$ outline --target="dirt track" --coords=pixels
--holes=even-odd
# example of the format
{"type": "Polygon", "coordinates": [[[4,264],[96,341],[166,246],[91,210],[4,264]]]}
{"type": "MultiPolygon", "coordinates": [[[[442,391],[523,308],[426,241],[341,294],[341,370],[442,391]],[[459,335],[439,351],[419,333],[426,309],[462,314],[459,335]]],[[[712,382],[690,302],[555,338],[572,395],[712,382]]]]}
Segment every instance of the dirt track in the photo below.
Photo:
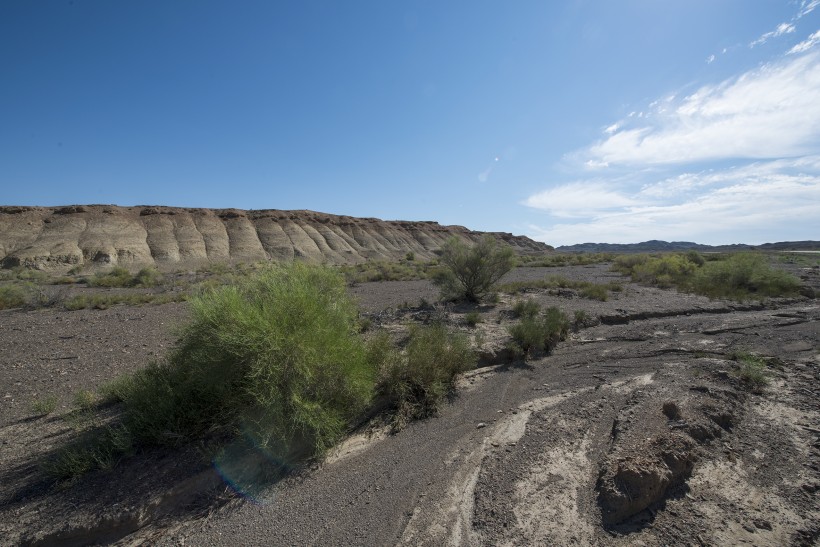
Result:
{"type": "MultiPolygon", "coordinates": [[[[7,394],[2,413],[0,532],[8,543],[79,544],[92,540],[204,545],[250,544],[415,545],[577,544],[636,545],[814,544],[820,533],[820,387],[820,310],[814,301],[798,300],[775,305],[734,307],[694,296],[630,285],[615,301],[599,302],[541,292],[526,295],[571,312],[581,308],[603,323],[580,331],[549,356],[529,363],[482,368],[466,375],[454,400],[434,419],[416,423],[394,436],[375,430],[353,436],[324,462],[275,484],[232,498],[221,479],[236,478],[226,457],[216,473],[197,449],[181,454],[148,453],[109,471],[97,473],[68,489],[55,491],[38,479],[34,458],[72,434],[58,418],[32,418],[26,407],[34,392],[68,393],[137,366],[172,339],[168,328],[185,317],[184,305],[77,312],[3,312],[1,393],[7,394]],[[740,349],[779,357],[783,368],[770,370],[773,383],[760,395],[742,388],[725,354],[740,349]],[[628,518],[617,513],[643,496],[658,499],[628,518]]],[[[367,284],[355,289],[369,311],[415,303],[433,289],[424,282],[367,284]]],[[[553,269],[547,273],[604,281],[615,275],[600,267],[553,269]]],[[[505,303],[485,312],[487,336],[503,318],[505,303]]],[[[417,312],[412,309],[374,315],[380,321],[403,320],[417,312]]],[[[520,269],[514,275],[544,276],[544,271],[520,269]]],[[[458,324],[458,309],[450,317],[458,324]]]]}

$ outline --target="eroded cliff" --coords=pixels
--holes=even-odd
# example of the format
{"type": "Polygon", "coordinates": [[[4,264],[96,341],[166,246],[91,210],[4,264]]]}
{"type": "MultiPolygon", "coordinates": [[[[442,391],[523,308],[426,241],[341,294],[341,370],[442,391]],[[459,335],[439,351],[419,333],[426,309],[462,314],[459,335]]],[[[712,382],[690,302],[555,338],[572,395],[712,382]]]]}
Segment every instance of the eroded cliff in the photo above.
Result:
{"type": "MultiPolygon", "coordinates": [[[[338,264],[361,262],[370,259],[398,259],[411,252],[421,259],[432,258],[443,242],[453,235],[473,242],[484,234],[459,226],[443,226],[435,222],[394,221],[334,215],[308,211],[209,209],[150,206],[122,207],[110,205],[76,205],[61,207],[32,207],[12,206],[0,207],[0,262],[4,268],[20,266],[42,269],[63,268],[75,265],[109,265],[170,267],[209,262],[247,261],[304,259],[338,264]]],[[[492,235],[522,253],[549,251],[551,247],[523,236],[493,231],[492,235]]]]}

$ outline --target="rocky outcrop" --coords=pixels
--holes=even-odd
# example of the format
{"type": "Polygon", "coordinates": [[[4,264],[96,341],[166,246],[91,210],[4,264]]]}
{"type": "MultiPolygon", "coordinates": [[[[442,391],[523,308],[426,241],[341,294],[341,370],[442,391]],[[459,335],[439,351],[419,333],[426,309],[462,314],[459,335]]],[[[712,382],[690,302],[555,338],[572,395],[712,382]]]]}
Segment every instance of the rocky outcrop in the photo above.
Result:
{"type": "MultiPolygon", "coordinates": [[[[4,268],[20,266],[42,269],[55,269],[79,265],[122,265],[127,267],[149,265],[169,267],[211,262],[279,260],[303,259],[337,264],[361,262],[370,259],[398,259],[411,252],[421,259],[432,258],[445,240],[454,235],[468,241],[474,241],[484,234],[459,226],[443,226],[435,222],[394,221],[333,215],[309,211],[214,209],[196,209],[153,206],[122,207],[102,205],[58,207],[0,207],[0,262],[4,268]]],[[[511,246],[519,253],[551,251],[550,246],[522,236],[493,232],[493,236],[511,246]]]]}

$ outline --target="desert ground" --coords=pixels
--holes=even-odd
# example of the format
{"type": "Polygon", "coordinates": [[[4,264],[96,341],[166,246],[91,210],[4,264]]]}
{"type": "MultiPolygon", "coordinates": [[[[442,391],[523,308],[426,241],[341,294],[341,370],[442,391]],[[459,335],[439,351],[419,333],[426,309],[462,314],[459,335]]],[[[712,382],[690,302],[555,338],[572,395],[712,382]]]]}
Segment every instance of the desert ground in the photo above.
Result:
{"type": "MultiPolygon", "coordinates": [[[[584,299],[575,290],[532,290],[482,306],[432,306],[438,290],[428,281],[361,283],[351,288],[373,326],[391,329],[443,315],[448,324],[480,340],[481,366],[463,376],[455,393],[437,415],[392,434],[377,418],[363,425],[325,458],[275,480],[253,476],[251,463],[226,451],[215,461],[207,443],[177,451],[150,450],[68,484],[55,484],[44,475],[39,465],[81,428],[70,406],[77,391],[94,389],[123,372],[132,371],[161,356],[175,341],[175,330],[187,319],[187,303],[68,310],[0,310],[0,544],[9,545],[647,545],[815,545],[820,537],[820,306],[806,297],[737,303],[637,285],[602,264],[554,268],[516,268],[506,280],[537,279],[549,274],[596,282],[621,281],[625,288],[605,301],[584,299]],[[502,349],[513,302],[525,297],[572,314],[581,309],[587,317],[552,354],[526,360],[509,360],[502,349]],[[768,385],[757,391],[744,384],[732,355],[739,351],[767,357],[768,385]],[[32,402],[56,394],[57,408],[45,417],[32,411],[32,402]],[[465,324],[465,313],[478,310],[484,320],[473,328],[465,324]]],[[[794,268],[807,284],[820,288],[817,269],[794,268]]]]}

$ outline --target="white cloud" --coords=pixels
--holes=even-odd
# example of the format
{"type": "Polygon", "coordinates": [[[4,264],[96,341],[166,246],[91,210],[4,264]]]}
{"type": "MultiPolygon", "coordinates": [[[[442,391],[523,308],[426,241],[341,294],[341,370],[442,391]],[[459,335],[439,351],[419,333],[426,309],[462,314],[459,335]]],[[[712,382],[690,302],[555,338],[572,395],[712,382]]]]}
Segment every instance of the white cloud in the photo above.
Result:
{"type": "Polygon", "coordinates": [[[620,123],[615,123],[611,125],[604,129],[604,133],[608,134],[610,135],[614,133],[621,127],[620,123]]]}
{"type": "Polygon", "coordinates": [[[762,35],[756,40],[750,43],[749,46],[752,48],[756,46],[756,45],[760,45],[768,41],[769,39],[778,37],[787,34],[795,32],[796,29],[794,25],[789,23],[780,23],[774,31],[768,32],[762,35]]]}
{"type": "Polygon", "coordinates": [[[798,19],[810,13],[820,5],[820,0],[803,0],[801,3],[800,10],[795,18],[798,19]]]}
{"type": "Polygon", "coordinates": [[[795,45],[788,53],[791,54],[802,53],[809,50],[820,42],[820,29],[818,31],[812,34],[805,40],[795,45]]]}
{"type": "MultiPolygon", "coordinates": [[[[549,227],[530,226],[530,236],[553,245],[569,244],[590,241],[596,242],[629,243],[651,239],[690,240],[706,243],[761,243],[779,238],[770,234],[792,234],[790,239],[807,239],[820,232],[820,154],[805,157],[756,162],[736,167],[683,173],[645,184],[629,191],[630,180],[606,183],[601,181],[577,182],[537,194],[526,201],[527,205],[548,211],[561,221],[549,227]]],[[[779,235],[780,239],[789,239],[789,235],[779,235]]]]}
{"type": "Polygon", "coordinates": [[[706,63],[709,64],[710,64],[715,61],[716,57],[714,54],[712,54],[706,59],[706,63]]]}
{"type": "Polygon", "coordinates": [[[767,65],[716,85],[704,86],[694,93],[680,99],[665,100],[664,108],[655,107],[651,115],[633,117],[622,122],[623,127],[587,150],[583,161],[601,165],[668,164],[732,158],[760,159],[800,155],[812,152],[820,146],[820,54],[806,54],[767,65]]]}
{"type": "Polygon", "coordinates": [[[526,199],[524,204],[530,207],[546,211],[557,217],[569,218],[574,217],[582,217],[596,214],[600,212],[635,205],[636,201],[608,188],[605,184],[598,182],[578,182],[563,185],[535,194],[526,199]]]}
{"type": "Polygon", "coordinates": [[[715,244],[726,243],[760,243],[780,239],[803,239],[820,232],[820,176],[788,177],[774,176],[763,180],[742,182],[708,191],[679,203],[630,207],[614,212],[605,212],[576,223],[562,222],[547,228],[531,226],[531,237],[556,245],[589,242],[632,243],[651,239],[684,240],[715,244]],[[796,219],[808,219],[800,223],[796,219]]]}

